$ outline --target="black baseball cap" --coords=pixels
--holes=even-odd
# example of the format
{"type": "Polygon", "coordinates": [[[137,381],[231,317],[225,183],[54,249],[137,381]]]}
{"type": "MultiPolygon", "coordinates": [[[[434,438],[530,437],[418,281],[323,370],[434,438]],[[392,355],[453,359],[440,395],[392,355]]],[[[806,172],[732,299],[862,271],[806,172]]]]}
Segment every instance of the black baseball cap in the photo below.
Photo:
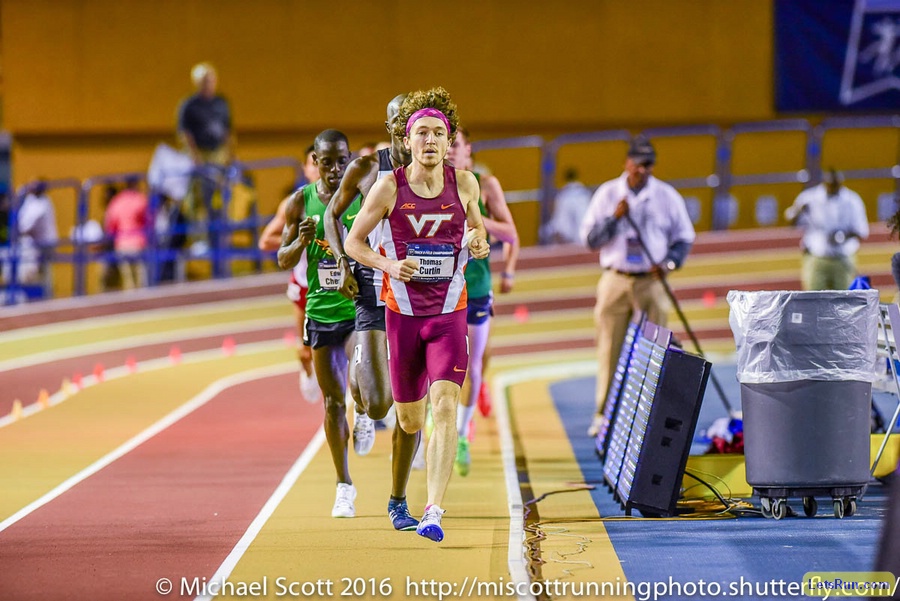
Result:
{"type": "Polygon", "coordinates": [[[653,146],[649,140],[643,136],[637,136],[631,140],[628,151],[627,156],[636,162],[644,164],[653,164],[656,160],[656,152],[653,146]]]}

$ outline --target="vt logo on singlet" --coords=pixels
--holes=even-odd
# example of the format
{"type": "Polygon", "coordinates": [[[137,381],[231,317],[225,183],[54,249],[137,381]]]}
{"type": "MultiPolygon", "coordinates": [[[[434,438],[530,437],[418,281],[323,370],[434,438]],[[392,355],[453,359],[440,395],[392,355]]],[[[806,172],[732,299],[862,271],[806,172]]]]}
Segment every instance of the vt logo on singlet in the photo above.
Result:
{"type": "Polygon", "coordinates": [[[423,214],[418,217],[406,214],[417,236],[422,236],[423,231],[429,222],[433,224],[424,236],[429,237],[435,236],[441,224],[445,221],[451,220],[453,216],[450,214],[423,214]]]}

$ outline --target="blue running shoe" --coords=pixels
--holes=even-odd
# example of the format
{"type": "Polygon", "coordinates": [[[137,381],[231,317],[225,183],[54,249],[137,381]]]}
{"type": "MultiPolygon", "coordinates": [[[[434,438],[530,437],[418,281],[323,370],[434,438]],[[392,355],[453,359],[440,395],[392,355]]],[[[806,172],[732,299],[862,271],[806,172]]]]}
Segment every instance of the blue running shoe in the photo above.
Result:
{"type": "Polygon", "coordinates": [[[444,512],[438,505],[431,505],[426,511],[416,530],[418,534],[435,542],[442,542],[444,535],[441,525],[441,519],[444,512]]]}
{"type": "Polygon", "coordinates": [[[394,528],[399,531],[410,531],[416,529],[419,523],[416,519],[412,517],[408,509],[406,500],[398,501],[391,499],[388,505],[388,513],[394,528]]]}

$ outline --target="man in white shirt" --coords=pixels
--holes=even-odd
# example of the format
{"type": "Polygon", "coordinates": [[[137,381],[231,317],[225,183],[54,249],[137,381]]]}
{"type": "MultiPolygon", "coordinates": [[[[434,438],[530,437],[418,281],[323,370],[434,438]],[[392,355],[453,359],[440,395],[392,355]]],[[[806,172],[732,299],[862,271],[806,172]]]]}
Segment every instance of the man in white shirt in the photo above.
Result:
{"type": "Polygon", "coordinates": [[[598,365],[596,394],[597,410],[588,434],[595,437],[603,423],[603,411],[611,377],[614,372],[630,319],[635,312],[643,312],[652,323],[665,326],[671,303],[661,279],[684,263],[695,238],[695,232],[681,195],[671,186],[651,176],[657,155],[649,140],[639,136],[633,140],[629,148],[624,172],[620,177],[602,184],[595,192],[580,230],[581,241],[593,250],[600,250],[600,264],[604,271],[598,284],[594,315],[597,333],[598,365]]]}
{"type": "Polygon", "coordinates": [[[580,243],[579,231],[592,196],[591,189],[578,180],[578,172],[571,167],[566,170],[565,175],[566,184],[560,189],[555,199],[553,216],[547,227],[546,237],[553,243],[580,243]]]}
{"type": "Polygon", "coordinates": [[[860,246],[860,240],[867,238],[869,233],[868,221],[864,204],[859,195],[843,185],[843,176],[838,170],[831,169],[823,176],[823,183],[805,190],[799,194],[793,205],[785,211],[785,219],[804,229],[801,244],[804,254],[802,264],[801,281],[804,290],[847,290],[856,274],[855,256],[860,246]]]}
{"type": "Polygon", "coordinates": [[[19,282],[34,283],[40,282],[46,271],[46,262],[59,239],[53,202],[46,194],[46,182],[38,181],[26,195],[18,212],[17,221],[19,252],[18,278],[19,282]]]}

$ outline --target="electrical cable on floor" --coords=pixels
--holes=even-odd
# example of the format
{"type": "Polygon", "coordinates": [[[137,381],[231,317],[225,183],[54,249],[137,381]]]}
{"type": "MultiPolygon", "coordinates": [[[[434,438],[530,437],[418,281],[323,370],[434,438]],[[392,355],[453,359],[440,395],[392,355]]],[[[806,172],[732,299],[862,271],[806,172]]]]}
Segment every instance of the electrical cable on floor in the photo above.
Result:
{"type": "MultiPolygon", "coordinates": [[[[694,473],[685,471],[686,474],[713,492],[716,498],[715,503],[702,499],[680,501],[677,506],[681,509],[690,508],[692,513],[683,513],[674,517],[654,518],[623,516],[614,516],[591,518],[561,518],[541,520],[539,514],[537,520],[529,520],[533,510],[536,514],[537,504],[552,495],[574,492],[595,490],[596,486],[587,484],[547,492],[524,503],[524,529],[526,533],[524,544],[530,572],[537,582],[543,579],[542,571],[536,567],[552,563],[560,566],[563,577],[575,577],[574,566],[580,566],[585,569],[591,569],[595,567],[591,562],[569,558],[585,553],[589,544],[593,542],[593,538],[569,531],[568,525],[623,521],[667,521],[735,519],[744,515],[761,515],[761,511],[748,502],[724,497],[715,487],[694,473]],[[543,558],[542,553],[542,543],[552,538],[573,537],[576,550],[564,553],[553,549],[554,557],[543,558]]],[[[730,496],[731,490],[727,483],[716,475],[702,473],[722,481],[730,496]]]]}
{"type": "MultiPolygon", "coordinates": [[[[535,581],[543,580],[543,576],[538,576],[539,572],[535,566],[539,566],[549,563],[541,557],[541,542],[548,539],[548,535],[576,537],[581,540],[576,542],[577,549],[574,553],[560,554],[564,559],[560,560],[551,558],[552,563],[563,563],[568,565],[577,564],[589,569],[595,567],[590,562],[565,559],[570,555],[576,555],[584,553],[586,546],[592,542],[590,538],[575,534],[571,534],[567,528],[559,528],[548,533],[539,520],[530,520],[531,512],[536,512],[538,503],[552,495],[570,492],[589,491],[596,487],[590,485],[582,485],[574,488],[551,491],[525,502],[523,506],[524,529],[527,534],[524,542],[530,572],[535,581]]],[[[564,568],[562,573],[572,576],[574,572],[564,568]]],[[[542,594],[539,598],[548,598],[542,594]]]]}
{"type": "MultiPolygon", "coordinates": [[[[728,514],[739,518],[741,514],[756,515],[761,515],[761,511],[745,501],[739,501],[732,498],[726,499],[722,495],[716,488],[691,471],[685,470],[684,474],[695,480],[710,490],[716,497],[723,507],[717,514],[722,515],[728,514]]],[[[713,513],[716,505],[701,499],[695,501],[683,500],[678,503],[678,507],[689,507],[693,509],[694,513],[682,516],[688,519],[694,519],[694,515],[713,513]]],[[[731,493],[730,488],[724,480],[714,474],[702,473],[706,476],[711,476],[723,483],[728,490],[729,496],[731,493]]]]}

